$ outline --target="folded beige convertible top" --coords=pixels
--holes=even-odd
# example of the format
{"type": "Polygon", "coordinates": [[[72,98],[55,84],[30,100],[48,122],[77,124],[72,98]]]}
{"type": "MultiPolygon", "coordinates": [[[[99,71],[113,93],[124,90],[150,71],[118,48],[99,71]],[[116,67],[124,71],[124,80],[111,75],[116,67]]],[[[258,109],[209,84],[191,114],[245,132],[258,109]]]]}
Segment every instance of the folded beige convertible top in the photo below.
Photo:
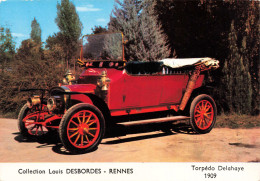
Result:
{"type": "Polygon", "coordinates": [[[212,68],[215,69],[219,67],[219,61],[212,58],[206,57],[204,58],[189,58],[183,59],[169,58],[158,61],[161,62],[166,66],[168,66],[172,68],[179,68],[188,66],[192,66],[203,65],[210,69],[212,68]]]}

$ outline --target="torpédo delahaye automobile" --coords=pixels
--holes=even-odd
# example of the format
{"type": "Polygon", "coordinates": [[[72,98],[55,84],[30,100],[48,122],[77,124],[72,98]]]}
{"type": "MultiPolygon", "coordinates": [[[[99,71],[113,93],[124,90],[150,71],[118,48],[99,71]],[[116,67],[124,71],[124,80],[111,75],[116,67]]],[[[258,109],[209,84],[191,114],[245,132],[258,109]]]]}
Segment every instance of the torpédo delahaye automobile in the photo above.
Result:
{"type": "MultiPolygon", "coordinates": [[[[190,124],[194,131],[201,134],[210,132],[215,123],[217,111],[215,103],[212,97],[205,93],[205,86],[202,84],[205,77],[205,72],[218,68],[218,61],[211,58],[165,59],[154,62],[126,62],[124,58],[124,42],[123,34],[119,33],[107,34],[83,36],[80,58],[78,62],[84,69],[81,75],[76,79],[72,72],[68,71],[63,81],[63,85],[47,90],[35,88],[24,90],[25,91],[42,91],[41,95],[35,95],[29,98],[27,102],[20,111],[18,118],[18,124],[20,132],[23,136],[30,137],[41,137],[54,131],[58,131],[62,143],[69,152],[82,153],[88,152],[96,148],[113,122],[113,118],[117,116],[138,114],[152,112],[171,110],[180,116],[176,116],[145,120],[140,120],[140,122],[163,122],[188,119],[190,124]]],[[[135,125],[136,121],[127,123],[135,125]]],[[[166,127],[163,131],[168,131],[166,127]]]]}

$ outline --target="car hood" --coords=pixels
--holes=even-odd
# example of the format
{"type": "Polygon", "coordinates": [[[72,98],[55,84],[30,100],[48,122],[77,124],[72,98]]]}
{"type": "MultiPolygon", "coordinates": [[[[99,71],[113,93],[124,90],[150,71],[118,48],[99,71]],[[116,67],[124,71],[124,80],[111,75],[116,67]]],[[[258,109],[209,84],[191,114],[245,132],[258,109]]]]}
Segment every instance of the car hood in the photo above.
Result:
{"type": "Polygon", "coordinates": [[[66,91],[71,92],[77,92],[90,93],[94,93],[95,88],[96,90],[96,85],[92,84],[77,84],[73,85],[64,85],[60,87],[62,88],[66,91]]]}

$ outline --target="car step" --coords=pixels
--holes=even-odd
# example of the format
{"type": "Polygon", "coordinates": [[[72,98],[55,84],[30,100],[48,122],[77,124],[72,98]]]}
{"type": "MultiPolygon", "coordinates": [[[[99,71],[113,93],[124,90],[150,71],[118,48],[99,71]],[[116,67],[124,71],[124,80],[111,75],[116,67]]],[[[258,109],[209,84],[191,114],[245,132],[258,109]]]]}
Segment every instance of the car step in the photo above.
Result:
{"type": "Polygon", "coordinates": [[[184,120],[190,119],[190,117],[184,116],[173,116],[169,117],[160,118],[152,119],[142,120],[136,121],[132,121],[120,123],[117,123],[117,124],[125,126],[129,126],[140,125],[147,124],[160,123],[171,122],[175,121],[184,120]]]}

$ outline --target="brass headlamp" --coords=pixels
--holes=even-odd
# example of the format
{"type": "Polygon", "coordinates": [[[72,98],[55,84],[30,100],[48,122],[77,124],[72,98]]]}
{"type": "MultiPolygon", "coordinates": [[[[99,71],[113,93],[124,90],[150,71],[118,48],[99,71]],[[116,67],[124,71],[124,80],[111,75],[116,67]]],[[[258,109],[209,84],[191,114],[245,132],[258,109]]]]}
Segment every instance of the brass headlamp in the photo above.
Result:
{"type": "Polygon", "coordinates": [[[28,108],[32,108],[33,106],[40,105],[41,104],[41,100],[39,95],[35,95],[32,97],[28,98],[27,103],[28,108]]]}
{"type": "Polygon", "coordinates": [[[108,86],[110,82],[110,80],[111,79],[107,78],[107,72],[106,71],[102,71],[101,76],[97,81],[97,85],[100,87],[102,91],[107,91],[108,90],[108,86]]]}
{"type": "Polygon", "coordinates": [[[47,107],[50,112],[58,112],[62,111],[64,106],[64,102],[61,96],[54,96],[50,97],[47,101],[47,107]]]}
{"type": "Polygon", "coordinates": [[[76,79],[74,74],[73,76],[73,73],[69,70],[68,70],[65,75],[63,79],[63,84],[67,84],[71,85],[73,81],[77,80],[76,79]]]}

